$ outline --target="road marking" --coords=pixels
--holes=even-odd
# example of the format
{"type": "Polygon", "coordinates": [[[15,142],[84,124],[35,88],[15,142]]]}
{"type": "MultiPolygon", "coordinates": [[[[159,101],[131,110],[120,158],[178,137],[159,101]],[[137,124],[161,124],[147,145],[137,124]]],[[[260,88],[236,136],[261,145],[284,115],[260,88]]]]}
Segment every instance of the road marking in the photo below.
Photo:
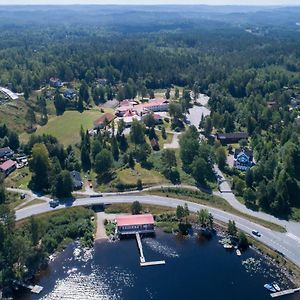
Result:
{"type": "Polygon", "coordinates": [[[296,241],[300,244],[300,238],[291,233],[287,232],[289,233],[286,233],[286,235],[296,241]]]}

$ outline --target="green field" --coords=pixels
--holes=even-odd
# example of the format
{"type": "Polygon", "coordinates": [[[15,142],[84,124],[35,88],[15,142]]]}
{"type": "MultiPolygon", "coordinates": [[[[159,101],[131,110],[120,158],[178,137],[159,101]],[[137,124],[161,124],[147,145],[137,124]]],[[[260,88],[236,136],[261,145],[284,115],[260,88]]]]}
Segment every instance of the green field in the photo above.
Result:
{"type": "MultiPolygon", "coordinates": [[[[59,141],[61,143],[65,145],[75,144],[80,141],[80,129],[82,125],[85,130],[92,128],[93,121],[102,115],[99,109],[93,109],[80,113],[76,111],[67,111],[61,116],[57,116],[53,117],[48,121],[47,125],[38,128],[35,134],[40,135],[45,134],[49,134],[55,136],[59,141]]],[[[26,134],[22,134],[21,137],[22,141],[27,141],[30,135],[26,134]]]]}

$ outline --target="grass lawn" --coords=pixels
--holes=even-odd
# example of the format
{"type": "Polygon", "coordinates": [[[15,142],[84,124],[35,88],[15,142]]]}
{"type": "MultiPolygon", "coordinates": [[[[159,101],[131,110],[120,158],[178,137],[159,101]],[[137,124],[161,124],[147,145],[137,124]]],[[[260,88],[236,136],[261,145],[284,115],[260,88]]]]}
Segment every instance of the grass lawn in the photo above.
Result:
{"type": "MultiPolygon", "coordinates": [[[[82,125],[85,130],[89,129],[93,126],[93,121],[102,115],[99,109],[92,109],[80,113],[76,111],[67,111],[61,116],[55,116],[49,119],[48,123],[44,126],[38,128],[35,134],[39,135],[46,134],[50,134],[56,137],[62,144],[66,145],[75,144],[80,141],[80,129],[82,125]]],[[[25,133],[21,135],[21,140],[26,142],[30,136],[25,133]]]]}
{"type": "MultiPolygon", "coordinates": [[[[142,205],[142,213],[152,213],[153,215],[171,213],[175,213],[175,209],[157,205],[144,204],[140,204],[142,205]]],[[[115,214],[122,213],[126,213],[131,214],[131,203],[114,203],[116,204],[111,204],[106,206],[105,209],[105,213],[111,213],[115,214]]]]}
{"type": "Polygon", "coordinates": [[[28,167],[25,167],[21,169],[18,169],[7,177],[5,180],[5,184],[6,186],[15,188],[26,189],[28,188],[28,184],[31,178],[31,172],[30,172],[28,167]]]}
{"type": "Polygon", "coordinates": [[[38,204],[44,203],[47,201],[40,199],[34,199],[30,201],[25,204],[20,206],[19,209],[22,209],[26,207],[38,204]]]}
{"type": "Polygon", "coordinates": [[[0,123],[4,123],[8,126],[7,127],[19,133],[23,132],[24,131],[25,121],[25,116],[27,109],[26,104],[22,98],[19,99],[5,104],[0,104],[0,123]]]}
{"type": "Polygon", "coordinates": [[[139,163],[136,163],[134,169],[126,168],[127,169],[118,170],[117,173],[117,178],[122,182],[125,184],[136,184],[138,179],[142,180],[143,185],[152,185],[159,184],[168,183],[168,180],[158,172],[152,169],[153,170],[148,170],[141,167],[139,163]]]}

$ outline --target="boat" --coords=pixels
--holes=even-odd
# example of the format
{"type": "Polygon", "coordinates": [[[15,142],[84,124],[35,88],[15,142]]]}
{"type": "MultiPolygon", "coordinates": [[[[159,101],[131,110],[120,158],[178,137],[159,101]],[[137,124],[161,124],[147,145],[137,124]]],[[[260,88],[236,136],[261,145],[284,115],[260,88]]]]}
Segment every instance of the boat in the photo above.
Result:
{"type": "Polygon", "coordinates": [[[276,292],[276,289],[274,288],[272,284],[265,284],[264,287],[265,288],[271,292],[276,292]]]}
{"type": "Polygon", "coordinates": [[[226,249],[232,249],[233,247],[233,246],[229,244],[225,244],[222,246],[226,249]]]}
{"type": "Polygon", "coordinates": [[[273,285],[273,286],[276,290],[277,291],[281,291],[280,287],[279,286],[275,281],[272,285],[273,285]]]}
{"type": "Polygon", "coordinates": [[[236,251],[237,256],[241,256],[241,252],[238,248],[236,251]]]}

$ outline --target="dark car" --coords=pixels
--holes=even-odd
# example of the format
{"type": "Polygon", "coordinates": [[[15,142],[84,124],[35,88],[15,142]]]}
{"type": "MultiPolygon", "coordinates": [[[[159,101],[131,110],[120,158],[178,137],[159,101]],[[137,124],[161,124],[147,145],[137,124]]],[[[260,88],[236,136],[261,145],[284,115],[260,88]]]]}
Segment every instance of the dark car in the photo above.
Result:
{"type": "Polygon", "coordinates": [[[58,206],[59,205],[59,201],[57,200],[52,200],[49,202],[50,206],[50,207],[54,208],[58,206]]]}
{"type": "Polygon", "coordinates": [[[252,234],[258,237],[261,237],[260,231],[259,233],[257,230],[252,230],[252,234]]]}

